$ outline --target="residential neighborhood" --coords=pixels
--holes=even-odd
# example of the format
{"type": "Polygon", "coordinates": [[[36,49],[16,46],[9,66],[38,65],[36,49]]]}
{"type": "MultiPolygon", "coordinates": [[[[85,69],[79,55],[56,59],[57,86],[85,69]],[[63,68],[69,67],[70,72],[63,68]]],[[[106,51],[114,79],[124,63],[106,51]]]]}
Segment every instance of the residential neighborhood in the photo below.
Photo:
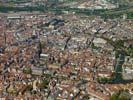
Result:
{"type": "MultiPolygon", "coordinates": [[[[5,12],[0,12],[0,100],[133,100],[133,19],[126,18],[124,14],[119,18],[105,18],[101,15],[94,15],[78,14],[72,11],[64,11],[60,14],[50,11],[45,12],[35,11],[30,12],[28,11],[13,12],[15,11],[5,12]]],[[[85,8],[88,9],[96,8],[97,9],[118,9],[118,4],[114,5],[114,4],[105,0],[91,0],[87,2],[84,0],[77,3],[73,3],[70,7],[71,9],[80,8],[80,10],[85,8]]],[[[23,3],[16,3],[16,6],[19,6],[21,8],[26,5],[34,5],[34,3],[44,2],[48,2],[48,6],[52,4],[45,0],[32,0],[32,2],[24,0],[23,3]]],[[[66,3],[67,0],[59,0],[61,6],[68,5],[70,1],[66,3]]],[[[9,0],[2,0],[0,1],[4,6],[8,4],[9,0]]]]}

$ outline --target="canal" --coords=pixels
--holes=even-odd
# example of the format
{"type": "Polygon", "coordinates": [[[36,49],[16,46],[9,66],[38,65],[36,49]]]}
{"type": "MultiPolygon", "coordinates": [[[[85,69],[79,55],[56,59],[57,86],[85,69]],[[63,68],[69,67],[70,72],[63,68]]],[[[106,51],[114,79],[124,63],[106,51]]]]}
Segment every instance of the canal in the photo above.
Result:
{"type": "Polygon", "coordinates": [[[125,55],[121,53],[120,52],[118,59],[117,57],[117,62],[115,66],[115,76],[113,80],[116,84],[118,81],[118,83],[123,81],[122,74],[122,66],[124,62],[125,58],[125,55]]]}

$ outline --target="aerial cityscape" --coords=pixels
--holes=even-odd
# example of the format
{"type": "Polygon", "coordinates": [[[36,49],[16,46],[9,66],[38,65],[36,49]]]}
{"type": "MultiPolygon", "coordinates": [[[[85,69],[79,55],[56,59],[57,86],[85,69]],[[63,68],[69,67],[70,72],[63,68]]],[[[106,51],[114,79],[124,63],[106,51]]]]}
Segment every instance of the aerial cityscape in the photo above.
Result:
{"type": "Polygon", "coordinates": [[[0,0],[0,100],[133,100],[133,0],[0,0]]]}

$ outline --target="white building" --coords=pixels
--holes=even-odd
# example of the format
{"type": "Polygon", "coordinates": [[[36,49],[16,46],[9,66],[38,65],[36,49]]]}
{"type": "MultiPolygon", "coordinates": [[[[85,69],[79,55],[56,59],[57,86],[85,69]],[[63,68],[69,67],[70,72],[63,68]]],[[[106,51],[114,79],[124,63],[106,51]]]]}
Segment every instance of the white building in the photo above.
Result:
{"type": "Polygon", "coordinates": [[[104,46],[107,42],[107,41],[101,38],[94,38],[93,42],[95,46],[100,47],[104,47],[104,46]]]}

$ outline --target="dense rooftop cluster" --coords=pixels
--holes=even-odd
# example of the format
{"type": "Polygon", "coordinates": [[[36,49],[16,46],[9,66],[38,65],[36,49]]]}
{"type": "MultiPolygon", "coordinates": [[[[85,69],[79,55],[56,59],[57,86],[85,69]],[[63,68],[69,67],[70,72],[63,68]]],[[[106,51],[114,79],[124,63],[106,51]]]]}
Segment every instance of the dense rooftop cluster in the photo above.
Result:
{"type": "Polygon", "coordinates": [[[133,92],[133,82],[132,84],[133,76],[133,54],[132,50],[133,46],[133,21],[128,19],[111,19],[105,20],[100,17],[96,17],[81,15],[71,14],[73,13],[67,14],[57,15],[50,13],[33,13],[26,13],[16,14],[1,14],[0,17],[0,98],[7,99],[11,99],[20,100],[22,99],[37,100],[90,100],[87,98],[91,98],[93,100],[109,100],[112,94],[117,91],[125,89],[129,91],[129,96],[131,99],[133,92]]]}

